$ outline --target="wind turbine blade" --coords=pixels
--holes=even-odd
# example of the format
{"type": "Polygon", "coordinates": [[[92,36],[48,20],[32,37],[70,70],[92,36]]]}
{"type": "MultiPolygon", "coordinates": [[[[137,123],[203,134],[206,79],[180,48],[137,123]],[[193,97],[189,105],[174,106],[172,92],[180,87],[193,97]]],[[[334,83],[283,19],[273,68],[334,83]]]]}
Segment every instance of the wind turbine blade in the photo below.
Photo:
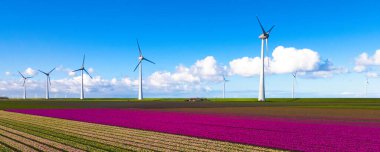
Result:
{"type": "Polygon", "coordinates": [[[18,71],[18,72],[25,80],[25,77],[22,73],[18,71]]]}
{"type": "Polygon", "coordinates": [[[141,64],[142,60],[140,60],[134,70],[134,73],[140,64],[141,64]]]}
{"type": "Polygon", "coordinates": [[[56,68],[56,67],[52,69],[48,74],[52,73],[56,68]]]}
{"type": "Polygon", "coordinates": [[[267,34],[270,34],[272,30],[275,26],[274,24],[267,32],[267,34]]]}
{"type": "Polygon", "coordinates": [[[31,77],[26,77],[26,79],[29,79],[33,77],[31,77]]]}
{"type": "Polygon", "coordinates": [[[85,61],[85,53],[83,57],[82,67],[84,67],[85,61]]]}
{"type": "Polygon", "coordinates": [[[264,35],[266,33],[265,30],[258,17],[256,15],[256,17],[258,21],[258,23],[259,23],[263,33],[264,35]]]}
{"type": "Polygon", "coordinates": [[[82,70],[82,69],[83,68],[79,69],[73,71],[71,72],[76,72],[82,70]]]}
{"type": "Polygon", "coordinates": [[[37,70],[40,72],[46,75],[48,74],[40,70],[37,70]]]}
{"type": "Polygon", "coordinates": [[[136,39],[138,47],[140,57],[141,55],[142,57],[142,52],[140,47],[138,39],[136,39]]]}
{"type": "Polygon", "coordinates": [[[149,60],[145,58],[142,59],[146,61],[147,61],[153,64],[156,64],[154,62],[149,60]]]}
{"type": "Polygon", "coordinates": [[[51,83],[50,76],[48,76],[48,80],[51,87],[51,83]]]}
{"type": "Polygon", "coordinates": [[[23,86],[25,86],[26,80],[25,78],[23,81],[23,86]]]}
{"type": "Polygon", "coordinates": [[[92,80],[92,77],[89,72],[85,69],[84,70],[87,74],[88,75],[89,75],[92,80]]]}

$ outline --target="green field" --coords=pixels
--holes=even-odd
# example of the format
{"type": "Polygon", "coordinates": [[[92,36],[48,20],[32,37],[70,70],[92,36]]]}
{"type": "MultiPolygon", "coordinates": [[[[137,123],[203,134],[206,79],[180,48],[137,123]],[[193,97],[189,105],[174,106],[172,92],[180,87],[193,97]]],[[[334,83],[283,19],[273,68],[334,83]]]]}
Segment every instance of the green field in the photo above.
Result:
{"type": "Polygon", "coordinates": [[[263,107],[293,107],[316,108],[323,108],[368,109],[380,109],[380,99],[372,98],[299,98],[295,99],[283,98],[273,98],[267,99],[267,102],[258,102],[256,98],[229,98],[225,99],[215,98],[209,98],[208,101],[203,102],[189,103],[185,102],[186,98],[148,98],[141,101],[129,98],[105,98],[103,99],[97,98],[96,98],[82,100],[76,99],[53,99],[49,100],[41,99],[26,99],[28,100],[18,99],[0,100],[0,109],[39,108],[119,108],[117,107],[124,108],[165,108],[167,104],[171,108],[192,107],[199,108],[206,107],[210,108],[214,106],[217,107],[250,107],[254,106],[263,107]]]}

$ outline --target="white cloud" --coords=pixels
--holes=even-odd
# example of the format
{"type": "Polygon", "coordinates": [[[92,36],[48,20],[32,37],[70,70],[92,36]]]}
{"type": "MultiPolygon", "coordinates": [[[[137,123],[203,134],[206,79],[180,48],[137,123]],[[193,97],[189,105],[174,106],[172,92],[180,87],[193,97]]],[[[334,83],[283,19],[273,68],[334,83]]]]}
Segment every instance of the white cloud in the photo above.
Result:
{"type": "Polygon", "coordinates": [[[157,89],[161,89],[161,91],[201,91],[199,90],[208,91],[211,89],[207,84],[209,83],[218,82],[222,81],[222,76],[225,72],[226,68],[219,65],[216,60],[213,56],[208,56],[203,59],[196,61],[193,66],[188,67],[181,65],[177,66],[175,72],[159,71],[155,72],[148,77],[147,81],[149,86],[157,89]]]}
{"type": "MultiPolygon", "coordinates": [[[[123,78],[119,79],[115,78],[109,79],[105,79],[100,76],[94,76],[92,80],[88,75],[84,75],[83,79],[85,92],[94,93],[102,92],[100,93],[105,94],[115,92],[115,93],[119,92],[123,92],[127,90],[133,90],[134,86],[138,85],[137,84],[137,81],[132,80],[128,77],[123,78]]],[[[58,80],[52,80],[52,92],[65,92],[75,94],[80,92],[81,80],[81,76],[76,76],[76,77],[60,79],[58,80]]]]}
{"type": "Polygon", "coordinates": [[[357,65],[354,67],[354,71],[357,72],[362,72],[366,70],[368,68],[365,66],[361,65],[357,65]]]}
{"type": "MultiPolygon", "coordinates": [[[[138,84],[138,80],[132,80],[132,79],[128,77],[125,77],[121,79],[120,82],[116,81],[118,83],[119,83],[129,86],[137,86],[138,84]]],[[[115,79],[114,82],[115,84],[115,79]]]]}
{"type": "Polygon", "coordinates": [[[8,76],[11,76],[12,74],[12,73],[8,71],[4,73],[6,74],[4,75],[8,76]]]}
{"type": "Polygon", "coordinates": [[[58,71],[67,73],[68,76],[72,77],[76,76],[76,75],[75,71],[74,73],[72,69],[64,67],[64,66],[61,65],[57,67],[56,70],[58,71]]]}
{"type": "Polygon", "coordinates": [[[361,54],[356,58],[355,63],[354,71],[358,72],[362,72],[367,70],[369,66],[379,66],[380,64],[380,50],[376,50],[373,56],[370,56],[365,52],[361,54]]]}
{"type": "Polygon", "coordinates": [[[28,68],[23,72],[27,75],[32,76],[36,75],[36,70],[33,69],[29,67],[30,68],[28,68]]]}
{"type": "Polygon", "coordinates": [[[95,72],[93,68],[88,68],[88,72],[90,73],[94,73],[95,72]]]}
{"type": "Polygon", "coordinates": [[[374,72],[367,72],[366,75],[367,77],[372,78],[376,78],[380,75],[378,73],[374,72]]]}
{"type": "Polygon", "coordinates": [[[248,77],[261,74],[260,73],[260,66],[261,66],[259,57],[252,58],[246,57],[242,57],[244,58],[235,59],[230,62],[229,61],[230,69],[230,73],[233,75],[239,75],[244,77],[248,77]]]}
{"type": "Polygon", "coordinates": [[[76,73],[72,71],[68,71],[68,75],[71,77],[73,77],[77,74],[76,73]]]}
{"type": "MultiPolygon", "coordinates": [[[[265,57],[265,69],[266,73],[273,74],[283,74],[297,72],[304,72],[304,75],[313,75],[313,77],[319,77],[324,78],[332,76],[333,74],[347,72],[344,68],[338,68],[333,66],[332,62],[328,61],[322,62],[320,56],[317,52],[310,49],[297,49],[292,47],[286,48],[282,46],[277,46],[274,50],[272,54],[272,58],[265,57]]],[[[260,57],[248,58],[250,57],[244,57],[237,59],[233,60],[229,63],[230,67],[230,74],[235,75],[239,75],[245,77],[249,77],[261,74],[260,73],[260,69],[261,63],[260,57]]]]}
{"type": "Polygon", "coordinates": [[[216,59],[212,56],[207,56],[207,57],[201,60],[196,61],[195,65],[192,66],[190,70],[196,75],[200,76],[202,79],[211,80],[218,80],[218,78],[220,78],[223,72],[223,70],[217,63],[216,59]]]}
{"type": "Polygon", "coordinates": [[[172,77],[173,80],[177,82],[182,82],[180,81],[191,83],[199,83],[201,79],[201,78],[196,75],[197,74],[192,73],[191,69],[186,67],[182,65],[180,65],[176,67],[176,72],[171,75],[171,73],[169,73],[172,77]]]}
{"type": "Polygon", "coordinates": [[[282,46],[277,46],[274,50],[272,54],[273,58],[271,63],[270,65],[270,69],[271,73],[281,74],[286,73],[291,73],[297,71],[312,71],[318,68],[318,63],[320,62],[320,58],[318,52],[308,49],[297,49],[292,47],[288,48],[286,48],[282,46]]]}

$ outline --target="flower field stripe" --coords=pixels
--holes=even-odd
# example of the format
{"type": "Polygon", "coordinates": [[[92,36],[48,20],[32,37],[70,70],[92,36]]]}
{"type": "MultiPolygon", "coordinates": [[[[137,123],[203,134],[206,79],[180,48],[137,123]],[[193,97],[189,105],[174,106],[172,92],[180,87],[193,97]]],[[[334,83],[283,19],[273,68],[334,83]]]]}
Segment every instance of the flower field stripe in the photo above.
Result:
{"type": "Polygon", "coordinates": [[[13,148],[19,151],[35,152],[36,152],[38,151],[24,144],[18,142],[14,140],[2,135],[1,133],[0,135],[0,141],[8,145],[12,145],[13,148]]]}
{"type": "MultiPolygon", "coordinates": [[[[246,145],[234,144],[226,142],[215,141],[202,139],[186,137],[187,136],[169,135],[164,135],[167,136],[176,137],[175,142],[179,141],[183,144],[187,144],[194,148],[198,147],[200,145],[205,148],[210,147],[218,151],[240,151],[263,150],[268,151],[271,149],[260,147],[255,147],[246,145]],[[195,142],[193,141],[196,140],[195,142]]],[[[61,120],[57,119],[51,120],[51,118],[36,116],[32,116],[43,119],[42,118],[46,120],[46,122],[41,122],[41,124],[45,124],[50,122],[54,122],[54,120],[61,120]]],[[[114,127],[108,126],[104,126],[109,128],[105,129],[109,131],[115,129],[124,130],[125,132],[125,128],[114,127]]],[[[90,123],[76,122],[75,120],[75,123],[81,123],[80,129],[81,128],[84,130],[88,130],[90,129],[83,127],[90,123]]],[[[150,133],[154,133],[154,135],[151,134],[147,136],[151,136],[153,137],[157,136],[157,132],[148,132],[150,133]]],[[[133,132],[137,132],[136,135],[137,136],[140,134],[144,134],[139,131],[140,130],[136,130],[133,132]]],[[[165,140],[170,137],[166,137],[168,138],[162,138],[159,140],[165,140]]],[[[130,133],[121,132],[122,135],[126,134],[130,133]]],[[[58,125],[60,126],[64,125],[60,122],[57,122],[62,125],[58,125]]],[[[72,126],[76,124],[71,124],[68,126],[72,126]]],[[[97,124],[92,124],[89,126],[93,126],[97,124]]],[[[105,132],[111,134],[113,131],[109,132],[105,132]]],[[[169,141],[173,142],[173,139],[172,141],[171,137],[169,141]]]]}
{"type": "Polygon", "coordinates": [[[32,139],[41,143],[43,143],[50,146],[58,148],[58,149],[70,152],[85,152],[85,151],[68,146],[63,144],[46,139],[40,137],[25,133],[25,132],[18,131],[7,127],[1,126],[0,125],[0,129],[22,136],[27,138],[32,139]]]}
{"type": "MultiPolygon", "coordinates": [[[[52,118],[42,117],[9,112],[0,111],[0,125],[9,128],[53,141],[57,142],[77,148],[79,147],[73,144],[80,144],[85,145],[87,144],[77,140],[76,141],[69,140],[59,134],[71,135],[75,135],[79,137],[93,141],[95,140],[99,143],[102,142],[107,145],[112,144],[119,143],[116,147],[120,146],[128,148],[133,147],[133,145],[123,144],[119,144],[128,141],[132,144],[139,143],[142,147],[132,151],[148,151],[152,150],[150,145],[158,145],[163,148],[155,151],[276,151],[271,149],[245,145],[196,138],[162,133],[132,129],[96,124],[52,118]],[[222,149],[217,150],[210,146],[206,143],[215,143],[215,145],[223,145],[224,150],[222,149]],[[93,139],[95,138],[100,138],[104,140],[93,139]],[[58,139],[55,133],[57,133],[59,138],[58,139]],[[206,141],[203,143],[198,141],[206,141]],[[184,140],[178,140],[180,139],[186,139],[184,140]],[[70,141],[70,144],[66,143],[70,141]]],[[[89,150],[82,147],[80,148],[87,151],[98,151],[96,150],[89,150]]]]}
{"type": "Polygon", "coordinates": [[[35,141],[24,137],[19,135],[8,132],[4,130],[0,129],[0,134],[2,134],[2,135],[17,141],[22,142],[22,143],[35,148],[36,149],[44,151],[54,152],[58,152],[61,151],[56,149],[41,143],[35,141]]]}
{"type": "Polygon", "coordinates": [[[367,124],[360,124],[353,122],[348,123],[292,120],[283,118],[273,119],[269,118],[253,117],[225,116],[209,114],[201,114],[174,112],[167,112],[150,110],[132,109],[31,109],[27,110],[9,110],[15,112],[66,119],[115,126],[159,132],[223,141],[284,149],[302,151],[380,151],[380,127],[375,125],[367,124]]]}

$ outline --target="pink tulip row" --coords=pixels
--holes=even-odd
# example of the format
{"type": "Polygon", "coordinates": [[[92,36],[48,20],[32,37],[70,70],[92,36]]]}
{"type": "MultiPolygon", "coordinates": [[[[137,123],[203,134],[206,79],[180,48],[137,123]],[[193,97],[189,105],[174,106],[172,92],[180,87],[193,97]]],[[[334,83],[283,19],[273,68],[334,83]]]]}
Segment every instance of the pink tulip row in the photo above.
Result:
{"type": "Polygon", "coordinates": [[[239,143],[274,148],[289,150],[310,151],[380,151],[380,129],[379,125],[330,122],[297,121],[288,119],[270,118],[227,116],[207,114],[200,114],[176,112],[166,112],[146,110],[114,109],[35,109],[33,110],[8,110],[15,112],[80,121],[146,130],[175,134],[239,143]]]}

